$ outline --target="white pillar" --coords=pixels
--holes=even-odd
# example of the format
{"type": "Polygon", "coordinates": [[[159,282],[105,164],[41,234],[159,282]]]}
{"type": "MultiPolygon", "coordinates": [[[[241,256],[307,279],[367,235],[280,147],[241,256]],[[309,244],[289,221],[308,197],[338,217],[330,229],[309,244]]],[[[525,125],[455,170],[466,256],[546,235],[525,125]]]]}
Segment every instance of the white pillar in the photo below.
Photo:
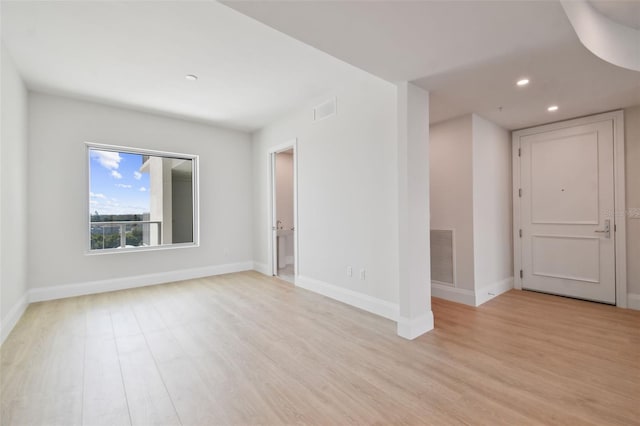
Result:
{"type": "Polygon", "coordinates": [[[399,254],[399,316],[397,328],[398,335],[407,339],[413,339],[434,328],[434,323],[431,306],[430,249],[429,171],[429,93],[408,82],[397,83],[398,119],[398,186],[399,254]]]}
{"type": "MultiPolygon", "coordinates": [[[[162,221],[161,230],[161,244],[172,244],[172,159],[155,156],[149,157],[150,190],[150,221],[162,221]]],[[[150,226],[150,241],[151,245],[156,245],[159,243],[155,225],[150,226]]]]}
{"type": "Polygon", "coordinates": [[[172,198],[173,190],[173,183],[172,166],[173,160],[170,158],[162,158],[163,166],[162,184],[163,196],[163,203],[162,207],[163,211],[162,216],[162,244],[173,244],[173,202],[172,198]]]}

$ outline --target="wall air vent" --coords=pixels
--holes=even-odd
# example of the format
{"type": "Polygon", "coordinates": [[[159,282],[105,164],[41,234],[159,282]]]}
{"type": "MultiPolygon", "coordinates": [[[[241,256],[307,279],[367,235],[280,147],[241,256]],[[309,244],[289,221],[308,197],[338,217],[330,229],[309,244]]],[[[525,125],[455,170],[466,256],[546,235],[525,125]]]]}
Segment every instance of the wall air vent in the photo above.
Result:
{"type": "Polygon", "coordinates": [[[453,230],[438,230],[432,229],[430,233],[431,239],[431,277],[432,281],[451,286],[455,286],[455,269],[454,246],[454,234],[453,230]]]}
{"type": "Polygon", "coordinates": [[[332,98],[320,104],[313,108],[314,121],[319,121],[330,117],[336,114],[337,110],[337,98],[332,98]]]}

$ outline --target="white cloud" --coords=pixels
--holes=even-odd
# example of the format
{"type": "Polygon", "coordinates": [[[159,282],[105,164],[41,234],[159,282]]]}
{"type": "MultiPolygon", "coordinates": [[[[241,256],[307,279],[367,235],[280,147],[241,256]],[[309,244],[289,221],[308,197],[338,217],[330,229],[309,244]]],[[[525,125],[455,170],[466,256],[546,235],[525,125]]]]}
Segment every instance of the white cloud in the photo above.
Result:
{"type": "Polygon", "coordinates": [[[118,172],[116,170],[112,170],[111,172],[111,176],[117,179],[121,179],[122,177],[122,175],[118,172]]]}
{"type": "Polygon", "coordinates": [[[89,208],[89,214],[95,214],[97,210],[97,212],[102,215],[134,214],[144,214],[149,212],[148,207],[133,205],[123,205],[116,203],[95,202],[91,204],[89,208]]]}
{"type": "Polygon", "coordinates": [[[142,173],[138,172],[139,171],[134,171],[133,175],[136,180],[140,180],[142,176],[142,173]]]}
{"type": "Polygon", "coordinates": [[[104,194],[100,193],[96,193],[90,192],[90,197],[99,198],[105,199],[107,197],[104,194]]]}
{"type": "Polygon", "coordinates": [[[148,190],[144,187],[140,187],[139,190],[139,191],[144,192],[148,190]]]}
{"type": "Polygon", "coordinates": [[[90,200],[90,204],[94,205],[99,203],[98,202],[97,200],[96,200],[90,200]]]}
{"type": "Polygon", "coordinates": [[[127,184],[123,184],[119,183],[114,185],[117,187],[124,188],[130,189],[128,188],[132,188],[132,185],[127,184]]]}
{"type": "Polygon", "coordinates": [[[93,150],[92,148],[91,153],[91,157],[95,159],[105,168],[109,170],[117,169],[119,168],[119,164],[122,159],[118,152],[93,150]]]}

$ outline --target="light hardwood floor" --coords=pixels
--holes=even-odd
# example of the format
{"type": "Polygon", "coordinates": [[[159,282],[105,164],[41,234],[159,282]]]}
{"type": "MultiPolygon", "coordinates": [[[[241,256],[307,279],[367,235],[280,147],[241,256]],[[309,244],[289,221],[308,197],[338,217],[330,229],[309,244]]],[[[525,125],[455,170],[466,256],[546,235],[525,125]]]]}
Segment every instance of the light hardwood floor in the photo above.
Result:
{"type": "Polygon", "coordinates": [[[476,309],[436,299],[432,302],[437,329],[411,342],[395,336],[395,323],[253,272],[247,272],[31,305],[1,349],[1,425],[130,425],[172,424],[195,425],[240,424],[429,424],[514,425],[545,424],[640,425],[640,312],[528,292],[511,291],[476,309]]]}

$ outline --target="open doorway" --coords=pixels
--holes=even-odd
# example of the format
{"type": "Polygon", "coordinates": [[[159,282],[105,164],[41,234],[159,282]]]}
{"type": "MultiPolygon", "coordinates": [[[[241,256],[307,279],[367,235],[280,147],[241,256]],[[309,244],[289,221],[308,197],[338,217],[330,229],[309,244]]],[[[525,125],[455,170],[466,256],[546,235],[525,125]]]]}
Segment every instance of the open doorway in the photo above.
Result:
{"type": "Polygon", "coordinates": [[[271,184],[271,201],[272,207],[270,217],[270,229],[271,233],[270,244],[270,249],[272,261],[272,275],[277,276],[282,279],[295,284],[295,278],[297,274],[297,240],[296,183],[296,162],[295,141],[270,152],[271,184]]]}

